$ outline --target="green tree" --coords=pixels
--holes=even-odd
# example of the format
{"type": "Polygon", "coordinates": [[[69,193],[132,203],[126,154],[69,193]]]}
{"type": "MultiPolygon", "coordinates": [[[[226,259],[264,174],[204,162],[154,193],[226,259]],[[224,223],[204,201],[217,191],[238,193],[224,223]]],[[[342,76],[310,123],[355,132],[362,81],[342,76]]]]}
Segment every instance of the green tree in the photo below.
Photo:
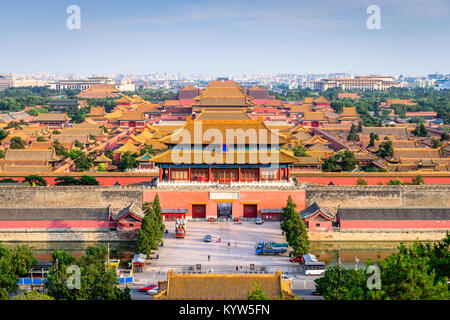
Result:
{"type": "Polygon", "coordinates": [[[420,175],[417,176],[412,178],[412,184],[415,185],[421,185],[425,184],[425,182],[422,176],[420,175]]]}
{"type": "Polygon", "coordinates": [[[255,281],[253,284],[253,290],[249,291],[248,294],[248,300],[268,300],[270,299],[266,296],[261,284],[259,284],[255,281]]]}
{"type": "Polygon", "coordinates": [[[443,132],[441,135],[440,141],[442,142],[448,140],[449,140],[449,134],[447,132],[443,132]]]}
{"type": "Polygon", "coordinates": [[[153,219],[158,242],[163,242],[163,236],[165,228],[162,217],[162,209],[160,203],[158,194],[156,194],[154,200],[151,204],[153,211],[152,213],[154,217],[153,219]]]}
{"type": "Polygon", "coordinates": [[[295,210],[297,206],[293,201],[293,200],[290,194],[288,198],[286,206],[282,208],[281,219],[281,224],[280,226],[282,230],[286,233],[289,231],[290,227],[290,222],[293,218],[294,216],[298,214],[295,210]]]}
{"type": "Polygon", "coordinates": [[[144,145],[140,150],[140,154],[141,156],[145,154],[146,153],[150,154],[151,155],[155,155],[156,153],[154,149],[153,150],[153,145],[149,145],[145,144],[144,145]]]}
{"type": "Polygon", "coordinates": [[[13,137],[11,140],[10,145],[10,149],[25,149],[26,145],[27,145],[26,141],[25,141],[20,137],[13,137]]]}
{"type": "Polygon", "coordinates": [[[153,226],[152,215],[151,211],[153,210],[150,206],[147,210],[145,215],[142,221],[140,230],[138,236],[137,244],[138,252],[143,254],[150,255],[152,251],[157,249],[157,241],[153,226]]]}
{"type": "Polygon", "coordinates": [[[93,165],[93,161],[88,157],[87,157],[85,153],[82,153],[80,157],[76,158],[74,161],[76,168],[77,171],[81,172],[88,171],[91,167],[93,165]]]}
{"type": "Polygon", "coordinates": [[[393,150],[392,141],[388,140],[382,142],[381,143],[377,152],[376,151],[377,156],[384,158],[391,156],[392,156],[393,152],[393,150]]]}
{"type": "Polygon", "coordinates": [[[45,138],[43,136],[39,136],[38,138],[37,136],[37,142],[45,142],[45,138]]]}
{"type": "Polygon", "coordinates": [[[33,186],[46,186],[47,184],[46,180],[42,177],[37,175],[29,175],[24,178],[24,181],[33,186]]]}
{"type": "Polygon", "coordinates": [[[294,152],[294,156],[297,157],[308,157],[310,156],[306,153],[307,149],[305,147],[301,146],[297,143],[296,143],[295,147],[291,150],[294,152]]]}
{"type": "Polygon", "coordinates": [[[360,185],[368,185],[367,181],[363,178],[358,178],[357,183],[355,184],[360,185]]]}
{"type": "Polygon", "coordinates": [[[352,123],[349,135],[347,137],[347,141],[356,141],[358,140],[357,131],[358,129],[356,125],[352,123]]]}
{"type": "Polygon", "coordinates": [[[354,157],[354,153],[348,150],[344,150],[337,153],[336,156],[341,167],[342,171],[351,171],[355,169],[357,162],[354,157]]]}
{"type": "Polygon", "coordinates": [[[6,158],[5,157],[5,155],[4,151],[0,149],[0,159],[6,158]]]}
{"type": "Polygon", "coordinates": [[[403,300],[446,300],[450,299],[450,293],[446,277],[440,279],[437,275],[436,270],[432,268],[432,261],[433,257],[426,254],[418,242],[408,248],[402,244],[399,246],[399,252],[395,252],[384,259],[378,262],[381,273],[381,281],[382,285],[379,292],[374,291],[370,292],[371,298],[378,299],[403,300]]]}
{"type": "Polygon", "coordinates": [[[13,268],[13,272],[18,275],[24,276],[28,274],[30,267],[38,261],[34,258],[34,253],[32,248],[26,245],[18,245],[15,249],[13,254],[11,258],[11,264],[13,268]]]}
{"type": "Polygon", "coordinates": [[[75,140],[74,143],[75,147],[81,150],[85,149],[84,148],[84,144],[77,140],[75,140]]]}
{"type": "Polygon", "coordinates": [[[98,166],[97,170],[102,172],[105,171],[106,171],[106,169],[104,163],[99,163],[98,166]]]}
{"type": "Polygon", "coordinates": [[[428,136],[428,132],[424,124],[425,123],[420,123],[412,132],[415,136],[424,137],[428,136]]]}
{"type": "Polygon", "coordinates": [[[77,148],[73,148],[68,154],[69,157],[73,160],[74,160],[86,154],[82,151],[83,150],[77,148]]]}
{"type": "Polygon", "coordinates": [[[346,269],[339,266],[333,266],[327,268],[323,276],[313,281],[316,283],[316,290],[327,300],[361,300],[365,299],[367,295],[366,290],[367,292],[367,276],[364,269],[355,270],[353,269],[346,269]]]}
{"type": "Polygon", "coordinates": [[[18,295],[13,296],[11,299],[12,300],[54,300],[54,298],[46,294],[39,292],[35,290],[31,290],[30,292],[26,291],[18,295]]]}
{"type": "Polygon", "coordinates": [[[293,249],[295,255],[303,255],[309,253],[310,247],[310,243],[307,230],[305,224],[302,220],[299,214],[295,214],[290,224],[290,231],[289,229],[287,240],[289,244],[293,249]]]}
{"type": "Polygon", "coordinates": [[[57,140],[55,140],[52,145],[53,149],[54,148],[56,155],[61,156],[68,156],[68,153],[66,148],[57,140]]]}
{"type": "Polygon", "coordinates": [[[107,264],[108,255],[106,245],[98,247],[88,247],[85,254],[80,257],[76,262],[80,270],[81,277],[80,280],[80,288],[69,289],[67,285],[67,280],[70,275],[67,271],[68,266],[73,263],[72,257],[67,253],[60,251],[56,254],[56,251],[53,256],[55,263],[55,268],[49,272],[45,286],[47,290],[48,295],[58,300],[130,300],[129,289],[121,290],[118,285],[116,270],[107,264]]]}
{"type": "Polygon", "coordinates": [[[55,135],[60,135],[62,132],[59,130],[55,130],[51,133],[55,135]]]}
{"type": "Polygon", "coordinates": [[[401,180],[397,178],[396,179],[392,179],[386,184],[389,185],[401,185],[403,184],[401,180]]]}
{"type": "Polygon", "coordinates": [[[334,155],[325,160],[324,161],[322,165],[322,171],[327,172],[337,172],[341,170],[340,166],[338,166],[338,163],[336,158],[334,155]]]}
{"type": "Polygon", "coordinates": [[[62,176],[55,178],[55,186],[63,186],[74,185],[78,185],[79,183],[79,181],[75,178],[71,176],[62,176]]]}
{"type": "Polygon", "coordinates": [[[2,129],[0,129],[0,142],[5,139],[8,135],[8,132],[2,129]]]}
{"type": "Polygon", "coordinates": [[[372,132],[370,134],[370,141],[368,147],[374,147],[374,145],[375,141],[379,139],[379,136],[376,134],[372,132]]]}
{"type": "Polygon", "coordinates": [[[79,180],[78,179],[80,185],[99,185],[99,183],[94,176],[88,176],[84,175],[80,177],[79,180]]]}
{"type": "Polygon", "coordinates": [[[356,132],[359,133],[361,133],[363,128],[363,123],[364,122],[360,121],[359,120],[356,132]]]}
{"type": "Polygon", "coordinates": [[[119,170],[124,171],[127,169],[130,169],[138,167],[138,162],[136,161],[137,155],[132,153],[128,151],[124,153],[121,158],[118,166],[119,170]]]}
{"type": "Polygon", "coordinates": [[[5,248],[0,242],[0,300],[6,300],[8,296],[8,293],[16,292],[18,288],[17,282],[19,277],[15,274],[13,265],[11,262],[13,255],[12,249],[5,248]]]}
{"type": "Polygon", "coordinates": [[[436,149],[441,147],[442,146],[442,142],[440,140],[436,139],[433,138],[431,142],[433,148],[437,148],[436,149]]]}

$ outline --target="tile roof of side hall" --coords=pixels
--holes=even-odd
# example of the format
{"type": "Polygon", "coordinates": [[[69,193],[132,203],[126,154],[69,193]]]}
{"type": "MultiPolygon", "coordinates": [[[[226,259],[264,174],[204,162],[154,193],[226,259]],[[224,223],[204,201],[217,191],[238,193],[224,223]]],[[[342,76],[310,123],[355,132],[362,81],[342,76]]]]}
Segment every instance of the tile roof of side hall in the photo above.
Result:
{"type": "Polygon", "coordinates": [[[369,135],[372,133],[380,135],[395,135],[399,138],[397,139],[407,140],[408,138],[408,131],[407,127],[363,127],[362,130],[362,134],[369,135]]]}
{"type": "Polygon", "coordinates": [[[245,300],[248,298],[248,292],[252,290],[255,282],[262,286],[265,294],[269,299],[277,299],[281,296],[283,292],[289,297],[295,297],[292,292],[291,287],[291,281],[283,279],[279,270],[274,274],[176,274],[171,270],[168,274],[168,280],[164,284],[164,289],[153,298],[156,300],[245,300]]]}
{"type": "Polygon", "coordinates": [[[303,113],[303,117],[300,119],[303,121],[326,121],[325,117],[324,116],[324,112],[322,111],[316,111],[314,112],[305,112],[303,113]]]}
{"type": "Polygon", "coordinates": [[[39,113],[35,120],[36,121],[40,122],[41,121],[68,121],[69,119],[66,113],[39,113]]]}
{"type": "Polygon", "coordinates": [[[57,161],[56,155],[54,149],[9,149],[6,153],[5,160],[10,161],[26,160],[45,161],[57,161]]]}
{"type": "Polygon", "coordinates": [[[340,220],[450,220],[450,207],[445,208],[427,207],[404,207],[382,208],[358,207],[353,207],[349,208],[339,207],[338,212],[340,220]]]}
{"type": "Polygon", "coordinates": [[[442,158],[441,154],[439,149],[419,148],[393,148],[393,152],[392,159],[396,160],[400,160],[400,158],[423,158],[421,159],[428,158],[442,158]]]}

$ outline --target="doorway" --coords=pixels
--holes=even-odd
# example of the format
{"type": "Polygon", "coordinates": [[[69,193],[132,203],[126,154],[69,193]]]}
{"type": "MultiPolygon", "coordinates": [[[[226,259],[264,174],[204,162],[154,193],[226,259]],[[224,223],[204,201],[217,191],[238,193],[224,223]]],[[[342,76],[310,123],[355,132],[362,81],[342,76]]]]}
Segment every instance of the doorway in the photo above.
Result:
{"type": "Polygon", "coordinates": [[[221,202],[217,203],[217,218],[231,218],[232,216],[232,202],[221,202]]]}

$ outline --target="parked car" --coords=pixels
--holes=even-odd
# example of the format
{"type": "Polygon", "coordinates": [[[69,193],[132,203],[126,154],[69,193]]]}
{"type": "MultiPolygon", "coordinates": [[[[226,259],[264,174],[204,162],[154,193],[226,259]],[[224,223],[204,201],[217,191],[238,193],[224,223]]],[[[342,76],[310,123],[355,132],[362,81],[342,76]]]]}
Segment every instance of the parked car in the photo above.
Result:
{"type": "Polygon", "coordinates": [[[311,294],[314,296],[320,296],[320,293],[317,291],[313,291],[311,294]]]}
{"type": "Polygon", "coordinates": [[[138,290],[141,292],[148,292],[148,290],[151,290],[155,288],[158,288],[158,285],[154,284],[150,284],[152,285],[147,285],[139,288],[138,290]]]}
{"type": "Polygon", "coordinates": [[[256,220],[256,224],[263,224],[264,223],[264,219],[260,218],[257,218],[256,220]]]}
{"type": "Polygon", "coordinates": [[[304,262],[303,256],[294,256],[296,257],[291,257],[290,260],[290,262],[304,262]]]}
{"type": "Polygon", "coordinates": [[[204,240],[204,242],[211,242],[211,235],[205,235],[204,240]]]}
{"type": "Polygon", "coordinates": [[[157,285],[156,287],[147,291],[147,294],[150,295],[154,295],[158,293],[159,292],[159,288],[157,285]]]}

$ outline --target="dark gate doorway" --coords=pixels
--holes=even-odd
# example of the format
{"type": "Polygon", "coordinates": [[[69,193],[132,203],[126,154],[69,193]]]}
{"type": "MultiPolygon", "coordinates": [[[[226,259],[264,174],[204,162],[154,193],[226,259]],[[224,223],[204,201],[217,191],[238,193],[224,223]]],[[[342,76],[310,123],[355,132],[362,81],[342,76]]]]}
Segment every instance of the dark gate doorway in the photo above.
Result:
{"type": "Polygon", "coordinates": [[[244,204],[244,210],[243,217],[248,218],[256,218],[257,216],[257,205],[255,204],[244,204]]]}
{"type": "Polygon", "coordinates": [[[192,218],[206,218],[206,205],[192,205],[192,218]]]}
{"type": "Polygon", "coordinates": [[[219,202],[217,205],[217,217],[220,218],[231,218],[232,216],[232,202],[219,202]]]}

